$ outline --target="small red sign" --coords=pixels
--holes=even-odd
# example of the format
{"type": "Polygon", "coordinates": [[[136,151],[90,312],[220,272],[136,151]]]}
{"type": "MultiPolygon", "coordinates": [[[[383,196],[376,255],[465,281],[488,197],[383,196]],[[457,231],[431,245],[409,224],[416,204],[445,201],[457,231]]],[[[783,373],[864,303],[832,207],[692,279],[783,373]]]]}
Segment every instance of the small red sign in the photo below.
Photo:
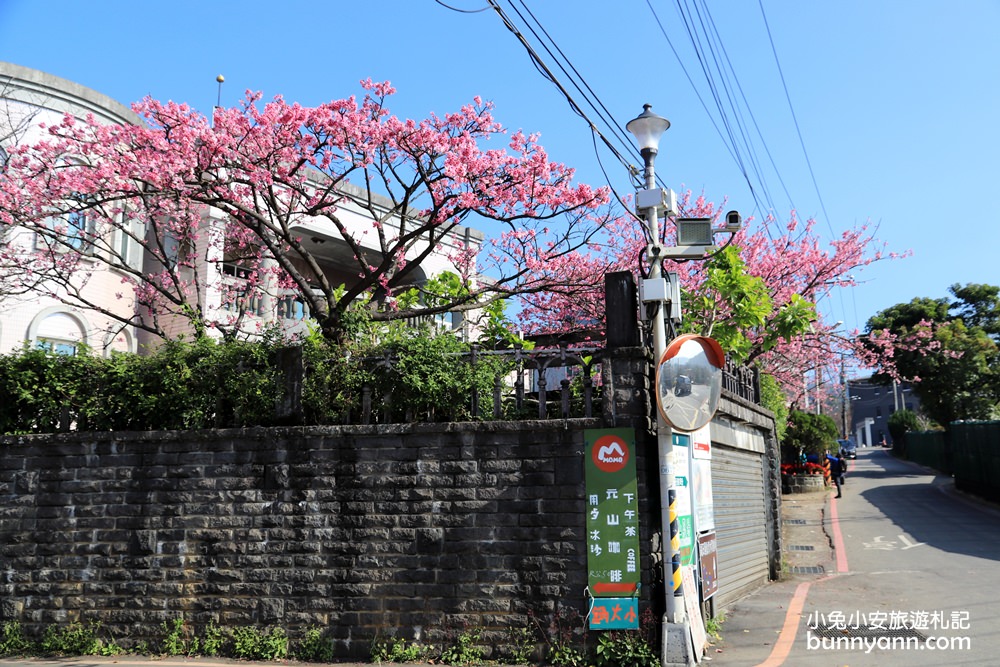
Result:
{"type": "Polygon", "coordinates": [[[630,454],[627,443],[622,439],[614,435],[606,435],[597,439],[592,448],[591,456],[594,463],[598,469],[606,473],[613,473],[619,471],[628,463],[630,454]]]}

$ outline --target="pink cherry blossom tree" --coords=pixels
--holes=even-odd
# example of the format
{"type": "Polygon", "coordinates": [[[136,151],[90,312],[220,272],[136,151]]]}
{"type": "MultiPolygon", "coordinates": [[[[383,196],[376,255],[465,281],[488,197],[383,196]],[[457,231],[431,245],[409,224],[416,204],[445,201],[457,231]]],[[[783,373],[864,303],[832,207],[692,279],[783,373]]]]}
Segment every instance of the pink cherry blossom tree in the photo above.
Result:
{"type": "Polygon", "coordinates": [[[183,104],[147,99],[133,106],[146,125],[103,125],[93,119],[67,118],[48,128],[44,141],[13,148],[0,189],[0,225],[33,236],[31,252],[7,253],[25,274],[43,276],[49,293],[69,304],[116,315],[85,289],[96,269],[111,266],[123,277],[118,298],[135,302],[126,323],[167,338],[180,318],[200,333],[211,327],[233,335],[266,298],[294,291],[328,339],[343,337],[349,309],[363,302],[376,322],[479,307],[513,295],[548,292],[571,293],[581,277],[549,269],[595,242],[609,220],[608,192],[573,182],[573,170],[551,161],[533,134],[505,131],[493,118],[492,105],[479,99],[455,112],[418,121],[393,117],[385,103],[394,92],[388,83],[363,82],[364,98],[348,97],[310,108],[250,93],[238,108],[217,108],[210,120],[183,104]],[[395,297],[403,290],[421,289],[423,264],[446,253],[462,287],[427,299],[407,299],[402,309],[395,297]],[[501,230],[481,246],[456,237],[460,227],[488,220],[501,230]],[[316,245],[328,239],[341,248],[337,273],[319,255],[316,245]],[[125,238],[141,250],[141,257],[127,256],[125,238]]]}
{"type": "MultiPolygon", "coordinates": [[[[878,351],[860,345],[856,332],[839,331],[838,324],[827,323],[814,305],[836,287],[855,286],[855,273],[874,262],[897,257],[878,242],[867,225],[850,228],[833,241],[821,242],[814,219],[801,223],[793,213],[783,226],[772,218],[761,221],[749,220],[731,240],[740,260],[736,270],[755,280],[762,291],[740,287],[732,275],[723,280],[709,280],[725,255],[704,261],[664,262],[664,270],[678,273],[682,286],[683,321],[679,331],[716,336],[736,322],[740,343],[727,345],[729,354],[738,362],[754,364],[777,379],[792,403],[802,399],[807,372],[839,381],[841,363],[846,356],[872,367],[892,352],[891,344],[878,351]]],[[[645,224],[631,215],[615,219],[607,244],[563,259],[561,269],[577,276],[595,276],[591,283],[569,294],[558,292],[526,296],[521,318],[526,331],[555,333],[584,323],[603,325],[602,276],[609,271],[632,271],[638,280],[649,269],[640,261],[646,244],[645,224]]],[[[705,217],[718,221],[723,208],[689,192],[680,198],[681,217],[705,217]]],[[[674,245],[675,228],[672,219],[661,227],[665,245],[674,245]]],[[[726,235],[720,232],[716,242],[724,242],[726,235]]]]}

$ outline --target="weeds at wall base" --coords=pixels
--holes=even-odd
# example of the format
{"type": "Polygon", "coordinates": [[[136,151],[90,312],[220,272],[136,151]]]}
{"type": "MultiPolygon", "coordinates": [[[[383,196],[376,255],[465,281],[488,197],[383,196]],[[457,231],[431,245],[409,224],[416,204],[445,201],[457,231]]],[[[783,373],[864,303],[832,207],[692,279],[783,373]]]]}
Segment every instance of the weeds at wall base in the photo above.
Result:
{"type": "MultiPolygon", "coordinates": [[[[130,655],[227,657],[251,661],[275,661],[294,659],[306,662],[333,662],[333,641],[318,627],[309,627],[302,637],[293,641],[283,629],[275,627],[263,629],[243,625],[227,631],[211,623],[199,636],[179,617],[161,624],[162,637],[152,645],[145,641],[137,642],[128,649],[122,647],[115,638],[102,636],[101,623],[48,626],[37,641],[25,636],[19,622],[9,621],[0,624],[0,656],[103,656],[130,655]]],[[[486,648],[481,644],[483,629],[467,627],[455,633],[448,646],[438,651],[432,646],[397,638],[376,639],[372,644],[371,659],[373,663],[433,663],[469,667],[490,664],[532,665],[531,656],[544,654],[543,663],[557,667],[657,667],[656,647],[639,631],[619,631],[599,633],[592,651],[587,652],[585,627],[570,633],[566,615],[557,611],[545,633],[537,622],[534,628],[508,628],[507,645],[494,647],[496,659],[486,660],[486,648]]],[[[578,613],[573,621],[582,620],[578,613]]]]}

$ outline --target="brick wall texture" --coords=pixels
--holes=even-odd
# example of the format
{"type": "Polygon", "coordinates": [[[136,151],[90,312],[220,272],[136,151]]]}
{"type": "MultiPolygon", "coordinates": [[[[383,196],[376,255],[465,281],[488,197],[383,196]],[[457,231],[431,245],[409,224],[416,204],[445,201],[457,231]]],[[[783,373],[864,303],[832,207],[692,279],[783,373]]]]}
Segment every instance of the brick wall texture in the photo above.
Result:
{"type": "MultiPolygon", "coordinates": [[[[486,628],[485,638],[505,636],[506,627],[530,627],[529,611],[544,616],[558,604],[585,613],[586,562],[584,526],[583,429],[600,426],[597,419],[540,422],[264,429],[223,431],[79,434],[0,438],[0,621],[17,620],[29,636],[54,623],[98,622],[125,647],[162,636],[161,623],[181,616],[198,631],[212,621],[221,626],[282,627],[292,634],[317,625],[333,636],[338,658],[367,657],[372,639],[394,635],[433,644],[469,625],[486,628]]],[[[652,603],[657,569],[648,556],[651,536],[658,522],[656,488],[648,489],[646,476],[655,471],[655,444],[640,442],[637,460],[642,500],[643,608],[652,603]]]]}

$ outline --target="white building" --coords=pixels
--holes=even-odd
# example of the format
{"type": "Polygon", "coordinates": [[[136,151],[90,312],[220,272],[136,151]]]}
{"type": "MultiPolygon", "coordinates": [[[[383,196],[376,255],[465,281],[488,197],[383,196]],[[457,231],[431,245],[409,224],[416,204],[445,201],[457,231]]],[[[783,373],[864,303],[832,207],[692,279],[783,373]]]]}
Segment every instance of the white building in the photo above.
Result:
{"type": "MultiPolygon", "coordinates": [[[[91,273],[83,288],[85,299],[109,313],[82,307],[69,295],[59,289],[51,296],[40,293],[15,275],[12,281],[0,281],[0,355],[27,344],[71,354],[83,343],[103,356],[116,351],[138,352],[148,344],[157,344],[147,332],[120,323],[134,315],[136,306],[131,294],[123,294],[122,272],[111,263],[86,258],[91,273]]],[[[0,166],[6,158],[5,148],[21,142],[32,143],[41,137],[39,123],[54,124],[68,114],[81,118],[91,113],[101,123],[141,123],[141,119],[124,105],[108,97],[67,80],[21,66],[0,62],[0,166]]],[[[236,326],[243,335],[251,337],[261,330],[261,324],[280,323],[282,329],[291,334],[302,330],[309,313],[294,292],[273,290],[248,305],[243,304],[236,326]]],[[[325,220],[303,221],[300,238],[332,284],[350,284],[355,277],[353,252],[325,220]]],[[[199,304],[210,317],[232,320],[233,303],[224,297],[228,287],[241,284],[240,265],[215,257],[217,263],[197,269],[205,287],[199,304]]],[[[446,244],[422,262],[413,275],[415,284],[446,270],[457,271],[448,257],[458,247],[481,247],[483,234],[471,228],[457,228],[446,244]]],[[[370,196],[347,186],[341,190],[348,198],[337,214],[349,226],[363,230],[372,228],[371,215],[353,201],[370,196]]],[[[149,265],[151,259],[135,240],[116,230],[115,238],[103,239],[119,258],[118,263],[149,265]]],[[[0,242],[20,253],[34,253],[39,242],[33,231],[9,229],[0,242]]],[[[205,226],[221,230],[222,214],[214,210],[205,217],[205,226]]],[[[176,318],[166,329],[171,336],[186,332],[187,322],[176,318]]],[[[67,233],[72,234],[76,224],[87,224],[83,218],[67,221],[67,233]]],[[[365,247],[365,253],[379,254],[377,247],[365,247]]]]}

